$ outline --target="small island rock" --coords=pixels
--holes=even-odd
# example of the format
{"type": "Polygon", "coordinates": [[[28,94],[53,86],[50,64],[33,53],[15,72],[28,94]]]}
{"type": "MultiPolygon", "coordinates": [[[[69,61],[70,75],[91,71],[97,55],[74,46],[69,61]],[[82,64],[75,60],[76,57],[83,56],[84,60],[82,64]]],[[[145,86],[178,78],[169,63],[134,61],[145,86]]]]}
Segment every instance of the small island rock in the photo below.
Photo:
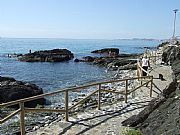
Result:
{"type": "Polygon", "coordinates": [[[36,51],[33,53],[31,53],[25,54],[17,58],[21,61],[30,62],[59,62],[71,60],[73,57],[74,59],[74,56],[72,52],[66,49],[55,49],[51,50],[37,51],[36,51]]]}
{"type": "Polygon", "coordinates": [[[110,54],[108,55],[112,54],[117,55],[119,54],[119,49],[117,48],[106,48],[98,50],[97,50],[90,52],[93,53],[106,54],[110,54]]]}

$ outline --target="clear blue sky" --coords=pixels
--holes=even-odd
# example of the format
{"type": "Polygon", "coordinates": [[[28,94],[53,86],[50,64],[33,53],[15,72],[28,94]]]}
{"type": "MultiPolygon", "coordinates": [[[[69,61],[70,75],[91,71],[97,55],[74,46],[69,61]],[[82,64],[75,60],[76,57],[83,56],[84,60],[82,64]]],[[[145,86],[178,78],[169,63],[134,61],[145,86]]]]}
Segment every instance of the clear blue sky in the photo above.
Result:
{"type": "MultiPolygon", "coordinates": [[[[180,10],[180,4],[180,0],[0,0],[0,37],[30,37],[61,38],[71,38],[102,39],[137,38],[168,38],[172,36],[173,28],[173,24],[174,14],[172,10],[176,8],[180,10]]],[[[180,36],[180,11],[177,13],[176,30],[176,34],[180,36]]]]}

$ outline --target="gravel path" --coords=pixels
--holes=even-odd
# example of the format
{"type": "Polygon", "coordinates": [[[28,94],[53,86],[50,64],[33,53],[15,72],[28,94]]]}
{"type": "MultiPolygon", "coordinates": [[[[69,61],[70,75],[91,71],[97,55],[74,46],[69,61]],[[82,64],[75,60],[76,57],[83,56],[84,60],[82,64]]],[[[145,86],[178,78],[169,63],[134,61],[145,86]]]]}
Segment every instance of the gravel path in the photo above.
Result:
{"type": "Polygon", "coordinates": [[[152,65],[152,70],[150,73],[154,78],[153,83],[154,81],[153,90],[153,96],[151,99],[149,96],[150,87],[143,87],[133,94],[128,96],[128,103],[124,103],[124,101],[120,101],[116,103],[110,105],[110,104],[102,106],[100,111],[96,109],[90,110],[84,110],[84,112],[78,113],[76,115],[70,116],[69,121],[70,122],[56,121],[45,127],[42,127],[32,132],[26,134],[31,135],[82,135],[121,135],[122,133],[123,127],[121,126],[121,122],[131,116],[138,113],[139,112],[145,107],[152,98],[157,97],[158,93],[164,89],[172,80],[172,72],[171,67],[158,64],[156,65],[152,65]],[[163,74],[165,80],[161,81],[159,78],[158,80],[159,74],[163,74]]]}

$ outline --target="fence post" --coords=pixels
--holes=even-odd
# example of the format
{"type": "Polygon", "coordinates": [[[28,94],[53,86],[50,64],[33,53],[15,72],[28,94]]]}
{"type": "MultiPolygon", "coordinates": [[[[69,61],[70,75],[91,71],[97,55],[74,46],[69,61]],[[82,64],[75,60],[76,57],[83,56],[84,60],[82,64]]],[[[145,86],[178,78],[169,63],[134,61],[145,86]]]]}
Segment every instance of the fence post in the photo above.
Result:
{"type": "Polygon", "coordinates": [[[25,135],[25,121],[24,120],[25,116],[24,103],[25,102],[20,102],[19,104],[21,112],[20,110],[20,127],[21,135],[25,135]]]}
{"type": "Polygon", "coordinates": [[[126,79],[125,84],[125,103],[127,103],[127,99],[128,91],[128,79],[126,79]]]}
{"type": "Polygon", "coordinates": [[[99,84],[98,91],[98,110],[100,110],[100,106],[102,105],[100,105],[101,99],[101,84],[99,84]]]}
{"type": "Polygon", "coordinates": [[[68,90],[66,90],[65,93],[65,121],[68,121],[68,90]]]}
{"type": "Polygon", "coordinates": [[[155,66],[156,64],[156,51],[155,53],[155,66]]]}
{"type": "Polygon", "coordinates": [[[139,80],[139,75],[140,77],[139,68],[139,62],[137,62],[137,70],[138,82],[139,80]]]}
{"type": "Polygon", "coordinates": [[[152,97],[152,93],[153,81],[153,76],[151,76],[151,80],[150,93],[150,97],[152,97]]]}

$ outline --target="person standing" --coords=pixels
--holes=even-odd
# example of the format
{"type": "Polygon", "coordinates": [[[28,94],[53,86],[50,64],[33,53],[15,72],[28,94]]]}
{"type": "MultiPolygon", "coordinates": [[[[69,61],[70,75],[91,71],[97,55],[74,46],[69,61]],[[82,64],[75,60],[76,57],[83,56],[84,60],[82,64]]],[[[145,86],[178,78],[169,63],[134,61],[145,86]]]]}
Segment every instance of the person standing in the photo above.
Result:
{"type": "Polygon", "coordinates": [[[149,59],[147,58],[147,55],[146,55],[142,58],[142,67],[145,71],[142,71],[142,74],[143,76],[147,76],[147,69],[148,69],[148,67],[150,67],[150,62],[149,62],[149,59]],[[145,71],[146,71],[146,72],[145,71]]]}

